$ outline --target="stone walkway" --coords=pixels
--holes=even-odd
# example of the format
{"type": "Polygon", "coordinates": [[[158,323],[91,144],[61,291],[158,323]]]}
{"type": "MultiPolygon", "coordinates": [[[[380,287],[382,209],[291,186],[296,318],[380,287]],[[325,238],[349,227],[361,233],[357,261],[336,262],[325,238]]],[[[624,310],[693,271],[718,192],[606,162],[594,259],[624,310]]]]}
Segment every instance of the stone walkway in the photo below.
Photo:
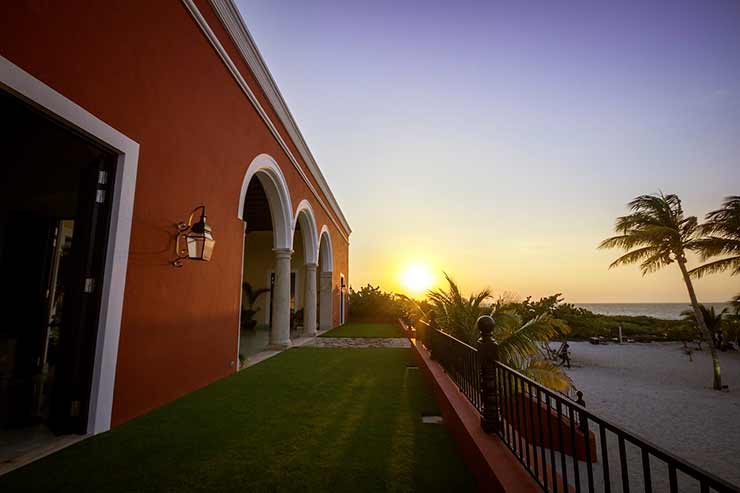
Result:
{"type": "Polygon", "coordinates": [[[317,337],[303,344],[303,347],[341,348],[409,348],[412,346],[407,338],[361,338],[339,337],[317,337]]]}

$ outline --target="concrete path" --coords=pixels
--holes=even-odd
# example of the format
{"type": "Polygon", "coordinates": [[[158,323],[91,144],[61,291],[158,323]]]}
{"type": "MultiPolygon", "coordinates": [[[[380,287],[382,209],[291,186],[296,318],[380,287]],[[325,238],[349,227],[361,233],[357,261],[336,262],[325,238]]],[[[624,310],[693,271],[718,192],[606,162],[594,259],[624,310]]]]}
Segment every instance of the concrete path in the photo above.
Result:
{"type": "Polygon", "coordinates": [[[407,338],[361,338],[339,337],[317,337],[306,342],[303,346],[308,347],[337,348],[409,348],[412,346],[407,338]]]}

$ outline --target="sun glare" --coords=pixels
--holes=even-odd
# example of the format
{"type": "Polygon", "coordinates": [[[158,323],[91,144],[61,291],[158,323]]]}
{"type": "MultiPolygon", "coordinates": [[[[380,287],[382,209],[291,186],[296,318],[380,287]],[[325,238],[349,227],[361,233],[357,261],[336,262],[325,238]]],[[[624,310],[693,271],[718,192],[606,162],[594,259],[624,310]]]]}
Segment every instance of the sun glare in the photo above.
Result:
{"type": "Polygon", "coordinates": [[[402,282],[404,286],[411,294],[418,295],[423,293],[428,289],[432,287],[434,279],[432,274],[427,266],[419,264],[412,264],[405,269],[402,275],[402,282]]]}

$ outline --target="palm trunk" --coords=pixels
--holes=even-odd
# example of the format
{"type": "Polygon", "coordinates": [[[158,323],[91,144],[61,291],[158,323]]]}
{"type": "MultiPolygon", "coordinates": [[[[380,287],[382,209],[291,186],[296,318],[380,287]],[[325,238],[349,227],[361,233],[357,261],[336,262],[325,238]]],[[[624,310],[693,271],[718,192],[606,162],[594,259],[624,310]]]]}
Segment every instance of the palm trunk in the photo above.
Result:
{"type": "Polygon", "coordinates": [[[690,298],[693,310],[700,330],[709,348],[713,365],[713,386],[714,390],[722,390],[719,355],[717,353],[712,335],[708,329],[707,325],[699,306],[694,289],[693,284],[687,271],[684,259],[679,258],[677,261],[685,282],[690,298]]]}

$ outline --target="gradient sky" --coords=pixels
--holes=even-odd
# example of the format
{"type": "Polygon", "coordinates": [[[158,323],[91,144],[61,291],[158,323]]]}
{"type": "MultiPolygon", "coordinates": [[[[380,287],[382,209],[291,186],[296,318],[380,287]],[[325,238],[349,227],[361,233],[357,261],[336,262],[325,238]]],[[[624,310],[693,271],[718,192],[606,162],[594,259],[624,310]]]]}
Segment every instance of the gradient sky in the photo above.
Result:
{"type": "MultiPolygon", "coordinates": [[[[612,234],[615,217],[626,212],[624,205],[636,195],[661,191],[680,194],[688,214],[701,215],[719,206],[723,197],[740,193],[740,2],[732,0],[602,2],[496,1],[454,2],[239,0],[240,10],[310,147],[352,227],[350,283],[355,288],[368,282],[399,291],[399,273],[408,263],[419,262],[450,272],[466,291],[490,286],[496,294],[506,291],[537,297],[560,291],[572,302],[684,302],[688,298],[676,267],[642,278],[637,268],[607,269],[619,252],[595,250],[599,241],[612,234]]],[[[700,300],[721,302],[740,291],[740,278],[715,276],[696,283],[700,300]]]]}

